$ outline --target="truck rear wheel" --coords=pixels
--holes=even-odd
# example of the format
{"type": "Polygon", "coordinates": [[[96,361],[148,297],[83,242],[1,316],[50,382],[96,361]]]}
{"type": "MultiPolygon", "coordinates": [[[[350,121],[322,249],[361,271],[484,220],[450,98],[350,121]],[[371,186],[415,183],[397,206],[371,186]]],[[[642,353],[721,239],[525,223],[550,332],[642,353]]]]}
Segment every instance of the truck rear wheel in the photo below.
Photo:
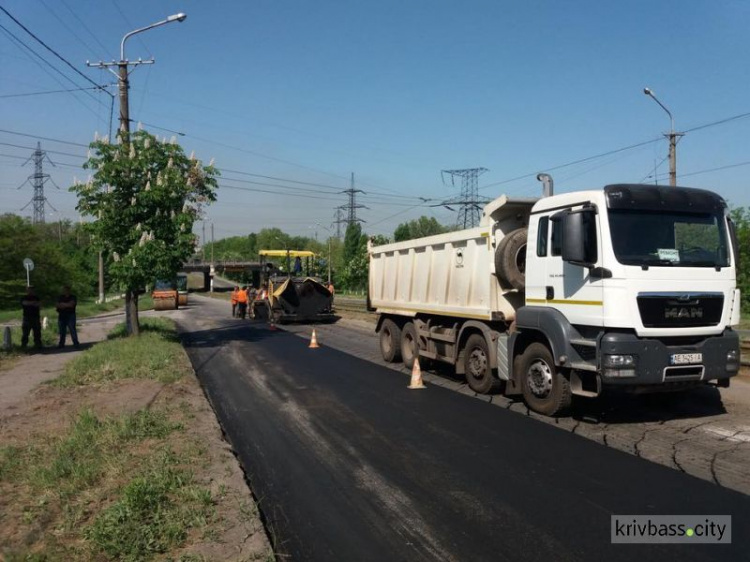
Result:
{"type": "Polygon", "coordinates": [[[552,354],[546,345],[536,342],[529,345],[519,358],[518,366],[524,399],[529,408],[539,413],[550,416],[558,415],[570,407],[572,400],[572,394],[569,381],[564,375],[557,370],[552,354]]]}
{"type": "Polygon", "coordinates": [[[415,358],[418,356],[418,348],[416,328],[412,322],[408,322],[401,330],[401,337],[400,350],[404,365],[409,369],[413,367],[415,358]]]}
{"type": "Polygon", "coordinates": [[[382,324],[380,331],[380,346],[382,355],[384,360],[389,363],[401,360],[401,339],[402,335],[400,327],[394,321],[389,319],[385,319],[382,324]]]}
{"type": "Polygon", "coordinates": [[[495,253],[495,268],[496,274],[501,283],[508,285],[518,290],[523,290],[525,287],[525,272],[527,237],[528,232],[526,228],[519,228],[504,236],[499,243],[495,253]]]}
{"type": "Polygon", "coordinates": [[[495,380],[490,363],[488,346],[485,337],[479,334],[472,334],[468,339],[464,351],[464,367],[466,379],[469,386],[472,390],[480,394],[485,394],[491,391],[495,384],[495,380]]]}

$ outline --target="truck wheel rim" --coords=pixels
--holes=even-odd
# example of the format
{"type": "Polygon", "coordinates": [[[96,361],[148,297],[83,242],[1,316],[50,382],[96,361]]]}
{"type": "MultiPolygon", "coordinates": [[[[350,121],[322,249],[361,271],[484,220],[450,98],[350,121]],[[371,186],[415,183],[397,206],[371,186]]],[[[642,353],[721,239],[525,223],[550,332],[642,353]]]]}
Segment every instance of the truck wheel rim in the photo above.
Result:
{"type": "Polygon", "coordinates": [[[483,377],[486,371],[487,363],[487,359],[485,353],[480,349],[476,348],[470,353],[469,360],[469,369],[470,373],[473,377],[478,379],[483,377]]]}
{"type": "Polygon", "coordinates": [[[383,347],[386,352],[390,352],[392,347],[392,335],[390,331],[386,328],[385,330],[384,328],[384,340],[383,347]]]}
{"type": "Polygon", "coordinates": [[[546,398],[549,394],[552,388],[552,384],[553,378],[552,371],[547,363],[541,360],[536,360],[530,366],[527,373],[527,383],[530,389],[535,396],[541,398],[546,398]]]}

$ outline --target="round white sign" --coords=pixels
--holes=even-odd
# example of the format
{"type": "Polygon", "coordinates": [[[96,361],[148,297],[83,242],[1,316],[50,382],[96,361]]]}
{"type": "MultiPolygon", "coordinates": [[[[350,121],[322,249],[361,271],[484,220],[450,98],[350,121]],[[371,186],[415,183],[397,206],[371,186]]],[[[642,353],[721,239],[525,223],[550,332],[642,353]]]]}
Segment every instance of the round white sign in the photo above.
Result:
{"type": "Polygon", "coordinates": [[[29,271],[35,270],[34,269],[34,261],[29,258],[24,258],[23,263],[24,267],[29,271]]]}

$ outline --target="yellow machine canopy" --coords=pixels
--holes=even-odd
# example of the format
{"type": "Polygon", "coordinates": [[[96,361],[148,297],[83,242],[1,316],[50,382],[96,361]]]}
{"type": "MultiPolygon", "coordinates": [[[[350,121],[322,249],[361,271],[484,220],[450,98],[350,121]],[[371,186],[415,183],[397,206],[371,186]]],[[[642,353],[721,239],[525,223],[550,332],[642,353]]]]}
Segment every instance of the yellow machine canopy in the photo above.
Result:
{"type": "Polygon", "coordinates": [[[313,251],[285,250],[260,250],[259,253],[260,256],[273,257],[286,257],[288,256],[293,258],[298,257],[302,258],[305,257],[315,257],[316,255],[313,251]]]}

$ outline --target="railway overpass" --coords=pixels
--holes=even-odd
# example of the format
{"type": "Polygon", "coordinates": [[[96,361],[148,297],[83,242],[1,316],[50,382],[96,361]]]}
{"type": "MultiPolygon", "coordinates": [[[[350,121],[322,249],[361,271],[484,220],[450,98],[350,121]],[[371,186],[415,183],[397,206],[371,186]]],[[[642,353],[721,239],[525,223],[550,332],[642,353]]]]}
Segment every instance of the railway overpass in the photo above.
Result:
{"type": "Polygon", "coordinates": [[[222,276],[226,273],[243,273],[246,279],[256,285],[259,283],[261,268],[261,263],[256,261],[216,261],[213,263],[198,260],[187,262],[182,266],[181,271],[185,273],[201,273],[203,276],[203,291],[209,291],[211,287],[211,279],[215,276],[222,276]]]}

